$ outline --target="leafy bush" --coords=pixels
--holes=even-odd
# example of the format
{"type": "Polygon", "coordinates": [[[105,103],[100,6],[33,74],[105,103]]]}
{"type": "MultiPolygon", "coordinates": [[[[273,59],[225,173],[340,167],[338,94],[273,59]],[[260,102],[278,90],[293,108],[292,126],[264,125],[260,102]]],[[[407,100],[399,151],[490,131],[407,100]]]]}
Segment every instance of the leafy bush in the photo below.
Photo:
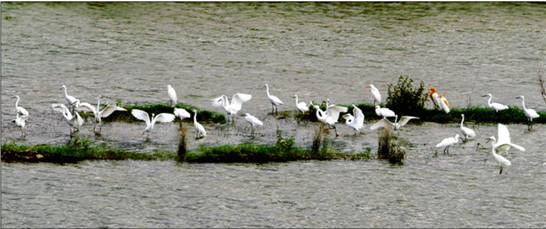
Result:
{"type": "Polygon", "coordinates": [[[414,87],[412,79],[407,76],[401,75],[396,85],[389,84],[388,89],[388,96],[386,106],[394,111],[399,114],[410,115],[418,115],[425,110],[425,103],[427,99],[427,95],[425,90],[425,86],[423,81],[421,81],[418,87],[414,87]]]}

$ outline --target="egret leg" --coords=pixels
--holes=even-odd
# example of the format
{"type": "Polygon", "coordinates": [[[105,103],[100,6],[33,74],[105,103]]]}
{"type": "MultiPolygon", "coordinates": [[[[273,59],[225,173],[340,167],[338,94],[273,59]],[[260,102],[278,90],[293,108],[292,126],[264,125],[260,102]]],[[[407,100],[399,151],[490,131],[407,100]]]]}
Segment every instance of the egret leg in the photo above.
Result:
{"type": "Polygon", "coordinates": [[[502,174],[503,168],[501,165],[500,168],[499,174],[502,174]]]}
{"type": "Polygon", "coordinates": [[[335,132],[336,137],[340,136],[339,135],[337,131],[337,129],[335,125],[334,123],[333,128],[335,132]]]}

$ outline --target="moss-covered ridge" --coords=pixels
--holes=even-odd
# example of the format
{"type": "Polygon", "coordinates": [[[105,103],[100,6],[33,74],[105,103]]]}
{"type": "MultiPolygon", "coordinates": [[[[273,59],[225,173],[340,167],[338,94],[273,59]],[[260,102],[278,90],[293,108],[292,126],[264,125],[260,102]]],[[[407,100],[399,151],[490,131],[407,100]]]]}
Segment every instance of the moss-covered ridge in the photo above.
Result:
{"type": "MultiPolygon", "coordinates": [[[[454,108],[447,114],[442,111],[431,109],[426,109],[410,114],[399,114],[399,116],[406,115],[416,116],[421,119],[414,121],[419,122],[452,123],[461,122],[461,114],[465,114],[465,122],[484,123],[524,124],[529,122],[522,109],[518,107],[510,106],[509,109],[497,112],[494,109],[486,107],[472,106],[473,107],[459,108],[454,108]]],[[[366,120],[377,120],[381,118],[375,114],[375,108],[372,104],[364,103],[354,104],[362,110],[366,120]]],[[[306,120],[317,121],[315,110],[311,105],[309,113],[302,114],[301,112],[296,114],[296,118],[306,120]]],[[[546,112],[538,112],[540,117],[533,120],[533,123],[537,123],[546,124],[546,112]]],[[[352,113],[352,105],[341,104],[339,105],[349,107],[349,112],[352,113]]],[[[389,108],[396,112],[397,112],[397,108],[389,108]]],[[[326,107],[321,106],[321,110],[326,107]]]]}
{"type": "Polygon", "coordinates": [[[352,154],[339,152],[334,150],[330,150],[314,153],[309,149],[301,148],[293,146],[293,143],[278,143],[274,145],[256,144],[247,143],[236,145],[204,146],[192,151],[187,152],[184,158],[179,158],[175,152],[133,152],[115,148],[104,144],[94,144],[88,141],[84,140],[69,143],[64,145],[49,145],[43,144],[30,146],[12,143],[2,144],[1,160],[5,162],[39,162],[64,163],[75,163],[86,160],[174,160],[201,163],[254,163],[283,162],[301,160],[333,160],[337,159],[358,160],[370,158],[370,150],[359,153],[352,154]]]}
{"type": "MultiPolygon", "coordinates": [[[[174,110],[175,109],[168,104],[164,103],[130,103],[128,104],[118,103],[118,106],[125,108],[128,112],[115,112],[106,118],[102,119],[105,121],[127,121],[125,122],[140,121],[135,118],[130,113],[132,109],[139,109],[147,112],[156,114],[163,113],[173,113],[174,110]]],[[[198,114],[197,118],[199,122],[204,122],[225,123],[226,121],[224,114],[218,112],[201,109],[192,105],[183,103],[179,103],[175,106],[178,108],[182,108],[189,112],[193,116],[193,109],[197,110],[198,114]]],[[[191,119],[185,119],[185,121],[191,121],[191,119]]]]}

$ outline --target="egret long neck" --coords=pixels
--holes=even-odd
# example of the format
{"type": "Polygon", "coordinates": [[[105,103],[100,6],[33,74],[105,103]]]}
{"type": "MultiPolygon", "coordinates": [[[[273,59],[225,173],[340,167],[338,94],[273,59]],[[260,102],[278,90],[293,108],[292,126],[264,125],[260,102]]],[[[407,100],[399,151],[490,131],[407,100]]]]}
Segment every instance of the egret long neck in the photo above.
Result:
{"type": "Polygon", "coordinates": [[[97,101],[96,112],[100,113],[100,96],[97,101]]]}
{"type": "Polygon", "coordinates": [[[492,96],[490,95],[488,99],[488,105],[491,106],[492,96]]]}
{"type": "Polygon", "coordinates": [[[462,117],[462,118],[460,125],[462,129],[463,126],[464,118],[464,114],[462,117]]]}
{"type": "Polygon", "coordinates": [[[266,93],[269,97],[270,96],[269,87],[270,86],[266,85],[266,93]]]}
{"type": "Polygon", "coordinates": [[[194,112],[194,123],[197,123],[197,118],[196,120],[197,114],[197,112],[194,112]]]}
{"type": "Polygon", "coordinates": [[[295,95],[296,106],[298,103],[298,97],[299,96],[295,95]]]}
{"type": "Polygon", "coordinates": [[[65,97],[68,97],[67,90],[67,88],[65,87],[63,87],[64,91],[65,97]]]}
{"type": "Polygon", "coordinates": [[[527,109],[524,102],[524,97],[522,97],[522,106],[525,111],[527,109]]]}
{"type": "Polygon", "coordinates": [[[18,95],[16,98],[15,107],[18,107],[18,105],[20,98],[18,95]]]}

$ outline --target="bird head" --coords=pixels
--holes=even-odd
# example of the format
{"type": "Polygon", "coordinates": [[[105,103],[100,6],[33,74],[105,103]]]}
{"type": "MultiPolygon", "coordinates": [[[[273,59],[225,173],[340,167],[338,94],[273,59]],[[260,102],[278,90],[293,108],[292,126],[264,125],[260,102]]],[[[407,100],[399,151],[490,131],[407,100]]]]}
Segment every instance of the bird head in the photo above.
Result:
{"type": "Polygon", "coordinates": [[[464,114],[461,114],[461,117],[464,118],[464,114]]]}
{"type": "Polygon", "coordinates": [[[297,98],[298,96],[296,93],[293,97],[293,98],[297,98]]]}
{"type": "Polygon", "coordinates": [[[193,112],[196,113],[197,113],[196,109],[192,109],[193,112]]]}
{"type": "Polygon", "coordinates": [[[484,97],[492,97],[492,94],[491,93],[487,93],[487,94],[481,96],[484,97]]]}
{"type": "Polygon", "coordinates": [[[493,136],[486,138],[486,143],[492,142],[490,141],[496,142],[496,138],[493,136]]]}
{"type": "Polygon", "coordinates": [[[436,92],[436,88],[434,87],[430,87],[429,91],[429,95],[431,95],[436,92]]]}
{"type": "Polygon", "coordinates": [[[524,96],[522,95],[515,97],[517,99],[524,99],[524,96]]]}
{"type": "Polygon", "coordinates": [[[381,106],[377,105],[376,104],[375,109],[380,109],[380,107],[381,106]]]}
{"type": "Polygon", "coordinates": [[[63,84],[61,87],[61,89],[66,89],[66,86],[63,84]]]}
{"type": "Polygon", "coordinates": [[[263,85],[265,86],[263,87],[268,88],[269,87],[267,83],[263,85]]]}

